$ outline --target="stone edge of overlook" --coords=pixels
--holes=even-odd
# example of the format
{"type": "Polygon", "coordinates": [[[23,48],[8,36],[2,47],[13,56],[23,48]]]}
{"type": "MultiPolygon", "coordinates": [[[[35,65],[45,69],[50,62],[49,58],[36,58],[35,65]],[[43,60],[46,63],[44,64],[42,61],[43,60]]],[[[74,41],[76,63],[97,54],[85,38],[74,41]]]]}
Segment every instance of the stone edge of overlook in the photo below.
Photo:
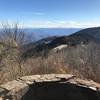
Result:
{"type": "Polygon", "coordinates": [[[36,75],[24,76],[12,81],[8,82],[4,84],[0,85],[0,100],[3,100],[3,98],[7,98],[7,100],[11,100],[8,98],[11,97],[15,99],[16,100],[20,100],[25,93],[29,90],[30,85],[37,83],[48,82],[56,82],[60,83],[61,82],[73,84],[81,87],[88,88],[99,93],[100,91],[100,84],[95,82],[91,80],[76,78],[76,76],[68,74],[45,74],[43,75],[36,75]]]}

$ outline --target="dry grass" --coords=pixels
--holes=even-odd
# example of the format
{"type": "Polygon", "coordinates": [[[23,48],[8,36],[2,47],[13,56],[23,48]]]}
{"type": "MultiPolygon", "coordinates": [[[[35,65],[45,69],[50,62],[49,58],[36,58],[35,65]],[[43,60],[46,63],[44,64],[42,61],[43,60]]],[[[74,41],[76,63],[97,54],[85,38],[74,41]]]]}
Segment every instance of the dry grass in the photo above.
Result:
{"type": "MultiPolygon", "coordinates": [[[[4,61],[6,67],[2,68],[4,69],[0,71],[0,76],[1,78],[0,83],[6,82],[6,81],[10,80],[23,76],[27,75],[40,74],[60,73],[64,73],[73,74],[77,76],[78,77],[90,79],[94,80],[98,82],[100,82],[100,77],[97,76],[100,76],[100,65],[99,61],[100,57],[99,54],[100,54],[99,50],[99,46],[96,45],[92,43],[92,47],[91,44],[89,44],[86,46],[85,47],[79,46],[77,48],[69,47],[64,50],[60,52],[55,53],[51,53],[47,56],[49,57],[37,57],[29,58],[28,60],[19,62],[19,56],[21,55],[17,54],[16,53],[17,57],[14,56],[14,58],[13,57],[10,52],[10,55],[11,59],[7,59],[7,57],[4,59],[7,61],[4,61]],[[17,59],[14,59],[15,57],[17,59]]],[[[14,55],[16,54],[14,53],[13,53],[14,55]]],[[[13,52],[15,52],[14,50],[13,52]]]]}
{"type": "MultiPolygon", "coordinates": [[[[3,44],[6,44],[6,46],[2,45],[0,45],[0,84],[8,81],[11,80],[15,79],[19,77],[27,75],[40,74],[60,73],[67,73],[76,75],[77,77],[86,78],[94,80],[98,82],[100,82],[100,46],[99,44],[89,43],[89,44],[84,46],[80,45],[79,45],[75,47],[68,47],[65,49],[61,51],[55,52],[57,53],[50,52],[47,57],[34,57],[30,58],[25,61],[22,59],[21,58],[20,52],[19,45],[16,47],[10,45],[15,45],[10,41],[13,40],[13,42],[18,44],[21,42],[22,44],[22,41],[19,41],[17,37],[16,36],[16,35],[20,36],[16,33],[15,36],[13,32],[13,38],[12,35],[10,35],[9,34],[11,33],[12,34],[12,31],[7,31],[7,28],[6,30],[6,34],[9,35],[9,36],[9,39],[7,38],[6,40],[8,41],[3,41],[3,44]]],[[[18,29],[16,26],[15,30],[18,29]]],[[[18,32],[19,31],[14,31],[14,32],[18,32]]],[[[22,38],[24,38],[23,36],[22,34],[22,38]]]]}

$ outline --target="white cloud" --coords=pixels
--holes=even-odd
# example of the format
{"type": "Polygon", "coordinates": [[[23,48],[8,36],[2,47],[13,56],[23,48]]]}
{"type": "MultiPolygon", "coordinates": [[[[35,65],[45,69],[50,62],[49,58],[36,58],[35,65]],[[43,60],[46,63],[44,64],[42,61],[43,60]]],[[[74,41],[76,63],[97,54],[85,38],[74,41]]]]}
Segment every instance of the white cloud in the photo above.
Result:
{"type": "Polygon", "coordinates": [[[32,22],[29,24],[24,26],[26,27],[30,27],[39,28],[85,28],[92,27],[96,27],[100,26],[100,24],[98,23],[91,23],[87,22],[85,23],[84,21],[84,23],[73,21],[34,21],[32,22]]]}
{"type": "Polygon", "coordinates": [[[32,11],[34,12],[20,12],[20,14],[29,15],[45,15],[45,13],[41,12],[36,12],[32,11]]]}
{"type": "MultiPolygon", "coordinates": [[[[96,27],[100,26],[99,21],[98,23],[92,22],[86,22],[82,23],[84,22],[69,21],[30,21],[26,23],[25,22],[21,23],[22,22],[18,22],[19,26],[19,27],[23,28],[21,27],[26,28],[85,28],[92,27],[96,27]]],[[[15,23],[12,21],[8,21],[9,24],[15,23]]]]}

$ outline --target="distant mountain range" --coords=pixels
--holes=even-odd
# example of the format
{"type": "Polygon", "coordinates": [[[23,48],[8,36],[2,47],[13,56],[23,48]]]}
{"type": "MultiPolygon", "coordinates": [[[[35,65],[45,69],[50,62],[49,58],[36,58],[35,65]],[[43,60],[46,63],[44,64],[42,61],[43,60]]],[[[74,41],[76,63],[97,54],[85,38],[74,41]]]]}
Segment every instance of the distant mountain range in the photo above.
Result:
{"type": "Polygon", "coordinates": [[[23,50],[22,55],[27,56],[32,56],[36,54],[40,55],[42,51],[43,52],[46,52],[51,50],[57,47],[62,45],[73,46],[79,45],[83,44],[83,45],[87,44],[91,42],[94,42],[100,44],[100,27],[94,27],[94,28],[80,29],[75,29],[55,28],[56,29],[48,28],[32,29],[24,29],[24,31],[25,31],[27,35],[35,34],[36,38],[36,40],[35,41],[28,44],[23,45],[21,48],[22,52],[23,50]]]}
{"type": "Polygon", "coordinates": [[[31,56],[37,53],[35,52],[38,52],[38,54],[44,51],[45,53],[45,51],[48,52],[46,51],[51,50],[57,47],[58,46],[63,45],[74,46],[84,44],[84,45],[89,43],[90,42],[100,43],[100,27],[96,27],[92,28],[89,28],[81,30],[70,35],[66,36],[67,35],[61,36],[54,37],[56,36],[54,36],[42,39],[34,43],[30,43],[30,44],[24,46],[24,48],[27,48],[26,51],[24,53],[25,56],[31,56]],[[29,47],[30,47],[29,50],[28,47],[29,47]]]}
{"type": "Polygon", "coordinates": [[[29,33],[33,33],[35,36],[36,41],[37,40],[42,39],[47,37],[56,36],[69,35],[78,31],[82,29],[79,28],[27,28],[22,30],[26,31],[25,32],[29,34],[29,33]]]}
{"type": "MultiPolygon", "coordinates": [[[[32,38],[34,38],[32,39],[36,41],[47,37],[56,36],[69,35],[78,31],[82,29],[79,28],[26,28],[22,29],[18,29],[25,32],[26,34],[26,36],[28,36],[32,38]]],[[[0,36],[1,34],[2,36],[1,32],[2,33],[1,31],[4,29],[0,29],[0,36]]]]}

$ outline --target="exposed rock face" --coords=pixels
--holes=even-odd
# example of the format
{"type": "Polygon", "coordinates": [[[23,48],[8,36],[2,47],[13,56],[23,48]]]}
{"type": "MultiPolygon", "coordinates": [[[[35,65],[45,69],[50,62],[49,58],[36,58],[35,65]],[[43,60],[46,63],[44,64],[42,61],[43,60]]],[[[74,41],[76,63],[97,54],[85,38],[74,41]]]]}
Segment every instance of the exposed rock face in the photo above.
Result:
{"type": "Polygon", "coordinates": [[[67,45],[62,45],[58,46],[51,50],[53,52],[61,51],[62,49],[67,48],[67,45]]]}
{"type": "Polygon", "coordinates": [[[100,84],[98,83],[93,82],[92,80],[88,81],[89,80],[83,80],[75,77],[75,76],[67,74],[46,74],[44,75],[35,75],[22,77],[20,78],[7,83],[0,86],[0,100],[68,100],[100,100],[100,84]],[[2,98],[4,99],[1,99],[2,98]]]}

